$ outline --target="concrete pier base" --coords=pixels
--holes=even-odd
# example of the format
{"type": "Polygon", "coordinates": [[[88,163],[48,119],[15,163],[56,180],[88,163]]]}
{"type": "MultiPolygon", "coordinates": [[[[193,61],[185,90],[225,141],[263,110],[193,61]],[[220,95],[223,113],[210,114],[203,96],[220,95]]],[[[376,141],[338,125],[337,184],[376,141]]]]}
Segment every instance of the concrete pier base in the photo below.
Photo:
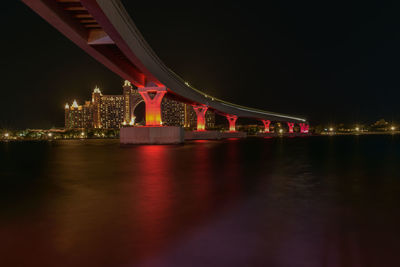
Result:
{"type": "Polygon", "coordinates": [[[280,135],[277,133],[273,133],[274,132],[270,133],[256,133],[256,136],[259,137],[277,137],[280,135]]]}
{"type": "Polygon", "coordinates": [[[222,132],[216,131],[185,131],[185,140],[217,140],[222,138],[221,133],[222,132]]]}
{"type": "Polygon", "coordinates": [[[158,127],[146,126],[139,126],[135,127],[124,127],[120,129],[120,144],[132,144],[136,145],[151,144],[180,144],[184,142],[184,131],[182,127],[170,126],[162,126],[158,127]]]}
{"type": "Polygon", "coordinates": [[[186,131],[185,134],[185,140],[216,140],[232,138],[246,138],[248,135],[244,132],[230,132],[210,131],[186,131]]]}
{"type": "Polygon", "coordinates": [[[237,131],[233,132],[221,132],[221,136],[223,139],[232,138],[246,138],[247,136],[248,135],[244,132],[240,132],[237,131]]]}

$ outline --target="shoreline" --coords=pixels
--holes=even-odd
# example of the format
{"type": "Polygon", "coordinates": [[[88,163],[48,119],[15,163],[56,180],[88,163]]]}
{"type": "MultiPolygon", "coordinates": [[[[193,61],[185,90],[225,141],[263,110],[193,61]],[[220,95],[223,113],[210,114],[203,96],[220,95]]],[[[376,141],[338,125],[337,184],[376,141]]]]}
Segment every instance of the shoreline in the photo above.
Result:
{"type": "MultiPolygon", "coordinates": [[[[282,134],[274,134],[276,133],[265,134],[249,135],[246,137],[253,138],[283,138],[287,137],[291,138],[298,137],[310,137],[325,136],[329,137],[336,136],[356,136],[379,135],[400,135],[400,131],[396,131],[394,132],[371,132],[349,133],[337,132],[314,134],[316,133],[304,134],[299,133],[289,134],[286,133],[282,134]]],[[[97,140],[119,140],[119,137],[111,137],[109,138],[67,138],[45,139],[1,139],[0,142],[6,143],[7,142],[30,142],[34,141],[38,142],[43,141],[43,142],[60,141],[70,141],[74,140],[74,141],[97,140]]]]}

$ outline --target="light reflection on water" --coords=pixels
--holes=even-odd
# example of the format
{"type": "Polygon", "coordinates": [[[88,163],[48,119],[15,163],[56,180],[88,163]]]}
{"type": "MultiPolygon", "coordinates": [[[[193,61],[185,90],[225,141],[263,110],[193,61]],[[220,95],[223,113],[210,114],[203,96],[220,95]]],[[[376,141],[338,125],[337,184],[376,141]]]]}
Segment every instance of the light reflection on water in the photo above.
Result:
{"type": "Polygon", "coordinates": [[[66,141],[46,143],[0,143],[0,170],[2,185],[0,189],[0,266],[288,266],[323,267],[338,266],[399,266],[397,258],[400,216],[398,212],[400,201],[400,140],[394,136],[340,136],[308,138],[228,140],[219,142],[196,141],[180,146],[144,146],[120,147],[118,141],[108,140],[66,141]]]}

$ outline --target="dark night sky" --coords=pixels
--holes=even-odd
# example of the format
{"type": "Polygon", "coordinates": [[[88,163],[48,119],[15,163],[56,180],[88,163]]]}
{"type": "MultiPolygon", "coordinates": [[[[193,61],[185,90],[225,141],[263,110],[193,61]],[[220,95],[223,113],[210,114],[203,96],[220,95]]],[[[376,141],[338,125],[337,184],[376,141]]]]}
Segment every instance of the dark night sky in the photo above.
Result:
{"type": "MultiPolygon", "coordinates": [[[[123,0],[126,7],[144,36],[162,60],[172,69],[190,83],[212,95],[235,103],[283,113],[306,116],[312,123],[329,122],[367,122],[383,118],[400,121],[400,111],[398,103],[400,99],[398,74],[400,70],[400,1],[349,1],[342,3],[335,1],[260,1],[264,4],[247,1],[230,1],[226,3],[211,1],[188,1],[184,4],[171,1],[162,2],[123,0]]],[[[63,107],[66,101],[71,102],[75,97],[80,103],[89,99],[92,88],[98,84],[106,94],[120,93],[122,80],[117,76],[87,55],[18,0],[9,0],[2,4],[0,20],[2,27],[1,57],[2,81],[0,113],[0,127],[37,128],[63,125],[63,107]]]]}

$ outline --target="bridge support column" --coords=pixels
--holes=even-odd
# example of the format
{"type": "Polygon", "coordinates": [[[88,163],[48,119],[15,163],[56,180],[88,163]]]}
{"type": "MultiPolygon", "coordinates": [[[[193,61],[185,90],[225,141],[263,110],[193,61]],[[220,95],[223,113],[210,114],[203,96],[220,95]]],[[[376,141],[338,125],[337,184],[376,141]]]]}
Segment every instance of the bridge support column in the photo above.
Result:
{"type": "Polygon", "coordinates": [[[226,117],[229,123],[229,132],[236,132],[236,122],[238,118],[236,115],[226,115],[226,117]]]}
{"type": "Polygon", "coordinates": [[[305,123],[301,123],[299,124],[300,128],[300,132],[303,133],[309,133],[309,125],[305,123]]]}
{"type": "Polygon", "coordinates": [[[270,127],[271,121],[269,120],[262,120],[263,123],[265,128],[264,129],[264,133],[269,133],[270,131],[270,127]]]}
{"type": "Polygon", "coordinates": [[[294,123],[288,122],[287,121],[288,129],[289,134],[290,133],[294,133],[294,123]]]}
{"type": "Polygon", "coordinates": [[[141,95],[145,103],[146,119],[146,126],[162,126],[161,111],[161,102],[163,98],[167,91],[166,92],[166,87],[141,87],[137,89],[139,90],[138,91],[141,95]]]}
{"type": "Polygon", "coordinates": [[[205,117],[206,112],[208,109],[208,107],[203,105],[193,105],[193,108],[196,113],[197,117],[197,131],[205,131],[206,120],[205,117]]]}

